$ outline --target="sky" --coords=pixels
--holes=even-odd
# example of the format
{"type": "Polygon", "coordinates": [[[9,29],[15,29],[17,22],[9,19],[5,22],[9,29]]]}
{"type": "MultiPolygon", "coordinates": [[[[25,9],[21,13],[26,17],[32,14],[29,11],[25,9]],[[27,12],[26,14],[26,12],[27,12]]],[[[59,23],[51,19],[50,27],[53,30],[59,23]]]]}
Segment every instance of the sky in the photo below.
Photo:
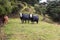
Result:
{"type": "Polygon", "coordinates": [[[47,2],[47,0],[42,0],[39,2],[47,2]]]}

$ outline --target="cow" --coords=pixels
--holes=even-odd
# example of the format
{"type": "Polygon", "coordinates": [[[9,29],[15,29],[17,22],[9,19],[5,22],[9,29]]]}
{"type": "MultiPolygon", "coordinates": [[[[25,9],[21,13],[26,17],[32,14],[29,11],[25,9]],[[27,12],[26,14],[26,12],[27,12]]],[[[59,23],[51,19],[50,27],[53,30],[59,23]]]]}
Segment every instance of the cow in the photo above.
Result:
{"type": "Polygon", "coordinates": [[[30,19],[29,14],[20,13],[20,18],[23,24],[25,21],[25,24],[27,20],[28,22],[28,24],[30,19]]]}
{"type": "Polygon", "coordinates": [[[35,22],[38,23],[39,19],[38,15],[32,14],[30,14],[30,19],[33,24],[35,22]]]}

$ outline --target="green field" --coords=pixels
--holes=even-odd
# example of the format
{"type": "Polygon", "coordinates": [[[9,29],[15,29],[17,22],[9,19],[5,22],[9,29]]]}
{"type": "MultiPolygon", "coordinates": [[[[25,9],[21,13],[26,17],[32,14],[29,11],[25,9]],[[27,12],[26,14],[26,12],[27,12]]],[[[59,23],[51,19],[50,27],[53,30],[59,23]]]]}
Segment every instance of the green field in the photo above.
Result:
{"type": "Polygon", "coordinates": [[[21,22],[19,18],[14,19],[12,18],[10,19],[9,20],[9,21],[7,25],[5,25],[4,30],[7,36],[7,40],[60,40],[60,27],[59,26],[55,24],[51,24],[43,21],[39,21],[39,24],[35,24],[37,23],[33,24],[29,23],[28,25],[28,23],[24,24],[21,24],[21,22]]]}

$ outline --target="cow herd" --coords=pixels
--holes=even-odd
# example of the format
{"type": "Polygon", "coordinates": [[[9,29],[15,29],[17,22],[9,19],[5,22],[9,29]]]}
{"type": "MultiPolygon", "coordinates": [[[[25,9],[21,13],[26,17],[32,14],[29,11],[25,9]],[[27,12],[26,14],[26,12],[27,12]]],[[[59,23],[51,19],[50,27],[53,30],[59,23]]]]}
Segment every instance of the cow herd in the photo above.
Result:
{"type": "Polygon", "coordinates": [[[29,14],[19,13],[20,17],[22,23],[26,23],[28,20],[28,24],[29,22],[33,23],[36,22],[37,24],[39,20],[39,16],[34,14],[29,14]]]}

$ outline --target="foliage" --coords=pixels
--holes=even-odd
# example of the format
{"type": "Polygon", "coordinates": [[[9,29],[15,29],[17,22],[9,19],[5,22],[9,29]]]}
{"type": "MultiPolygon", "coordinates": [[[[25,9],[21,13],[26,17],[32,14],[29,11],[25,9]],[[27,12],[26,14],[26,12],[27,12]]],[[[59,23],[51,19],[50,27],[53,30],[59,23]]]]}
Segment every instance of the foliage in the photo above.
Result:
{"type": "Polygon", "coordinates": [[[27,0],[29,1],[25,0],[19,0],[17,1],[27,2],[25,3],[33,5],[40,2],[38,1],[40,0],[27,0]]]}
{"type": "Polygon", "coordinates": [[[40,5],[36,4],[35,3],[35,7],[34,5],[36,12],[34,13],[40,14],[41,13],[40,9],[40,5]]]}
{"type": "MultiPolygon", "coordinates": [[[[25,7],[26,7],[26,4],[31,5],[33,5],[39,2],[39,0],[27,0],[29,1],[25,0],[0,0],[0,15],[4,14],[15,13],[19,12],[21,10],[25,7]]],[[[30,8],[33,9],[34,11],[34,8],[30,8]]],[[[28,9],[30,10],[31,9],[27,8],[28,9]]],[[[29,7],[29,6],[28,5],[28,7],[29,7]]]]}
{"type": "Polygon", "coordinates": [[[22,8],[21,12],[24,13],[34,13],[35,11],[34,7],[30,5],[27,4],[27,5],[22,8]]]}
{"type": "Polygon", "coordinates": [[[46,12],[46,5],[43,5],[43,3],[41,4],[35,4],[35,7],[34,5],[36,12],[36,13],[40,14],[44,16],[44,15],[46,12]]]}
{"type": "Polygon", "coordinates": [[[50,2],[47,7],[47,13],[53,21],[60,21],[60,2],[54,1],[52,2],[50,2]]]}
{"type": "Polygon", "coordinates": [[[7,14],[11,12],[11,7],[12,9],[11,5],[11,2],[10,2],[7,0],[2,1],[4,0],[0,0],[0,4],[1,2],[0,7],[0,15],[5,14],[7,14]]]}

